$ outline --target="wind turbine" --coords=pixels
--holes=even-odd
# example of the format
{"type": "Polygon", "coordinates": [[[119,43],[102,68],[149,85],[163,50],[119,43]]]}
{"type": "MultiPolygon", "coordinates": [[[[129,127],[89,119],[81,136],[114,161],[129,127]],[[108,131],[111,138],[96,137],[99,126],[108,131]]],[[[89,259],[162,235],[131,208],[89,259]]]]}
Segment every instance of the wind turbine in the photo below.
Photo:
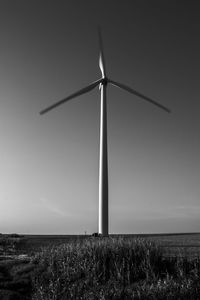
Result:
{"type": "Polygon", "coordinates": [[[100,110],[101,108],[100,117],[100,141],[99,164],[99,222],[98,233],[103,236],[107,236],[109,234],[108,225],[108,162],[107,139],[107,104],[106,93],[107,85],[110,84],[135,95],[142,99],[147,101],[151,103],[169,113],[171,112],[167,107],[146,96],[126,85],[117,82],[107,77],[105,63],[105,59],[103,49],[103,45],[101,33],[100,28],[98,31],[100,53],[99,58],[99,65],[102,75],[102,77],[89,85],[61,100],[57,102],[46,108],[40,112],[41,115],[46,113],[60,105],[72,99],[88,92],[92,90],[98,85],[101,92],[101,103],[100,110]]]}

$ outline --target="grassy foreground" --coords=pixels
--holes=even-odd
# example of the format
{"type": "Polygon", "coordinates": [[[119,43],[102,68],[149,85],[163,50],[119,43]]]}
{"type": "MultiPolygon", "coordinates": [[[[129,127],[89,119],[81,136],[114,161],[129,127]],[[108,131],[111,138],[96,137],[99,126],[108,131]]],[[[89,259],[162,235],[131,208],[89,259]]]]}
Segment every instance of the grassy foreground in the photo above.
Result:
{"type": "Polygon", "coordinates": [[[45,248],[34,256],[32,263],[37,266],[32,278],[32,290],[33,288],[32,300],[53,300],[76,299],[152,299],[198,299],[200,292],[200,259],[195,257],[194,259],[177,257],[169,258],[164,257],[160,248],[150,241],[138,238],[112,238],[89,238],[82,240],[76,240],[69,243],[58,246],[54,246],[45,248]]]}

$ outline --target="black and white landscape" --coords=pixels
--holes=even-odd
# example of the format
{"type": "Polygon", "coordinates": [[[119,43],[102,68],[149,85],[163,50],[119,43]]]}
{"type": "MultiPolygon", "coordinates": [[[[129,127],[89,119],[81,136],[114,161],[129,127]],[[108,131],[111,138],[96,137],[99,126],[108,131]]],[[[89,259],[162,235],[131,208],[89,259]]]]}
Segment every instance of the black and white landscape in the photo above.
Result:
{"type": "Polygon", "coordinates": [[[97,299],[167,299],[172,296],[176,299],[197,299],[200,293],[199,228],[200,210],[200,155],[199,129],[200,91],[199,86],[200,54],[200,4],[196,1],[161,1],[111,0],[95,1],[11,0],[0,2],[0,143],[0,299],[30,300],[97,299]]]}

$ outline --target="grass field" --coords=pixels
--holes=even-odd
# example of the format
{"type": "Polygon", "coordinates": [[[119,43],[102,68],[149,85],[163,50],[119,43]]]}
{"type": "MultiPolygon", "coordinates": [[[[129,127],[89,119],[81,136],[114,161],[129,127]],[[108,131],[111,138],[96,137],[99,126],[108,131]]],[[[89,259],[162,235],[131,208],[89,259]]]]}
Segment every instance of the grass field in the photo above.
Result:
{"type": "MultiPolygon", "coordinates": [[[[152,241],[159,245],[163,250],[164,255],[170,257],[180,255],[184,256],[193,257],[200,256],[200,233],[178,233],[176,234],[144,234],[136,235],[132,234],[124,235],[109,235],[112,237],[135,238],[140,238],[152,241]]],[[[33,252],[37,251],[43,247],[50,245],[58,245],[72,241],[72,240],[88,238],[90,236],[84,235],[24,235],[24,238],[27,240],[25,248],[25,252],[28,251],[33,251],[33,252]]]]}
{"type": "Polygon", "coordinates": [[[200,233],[190,234],[136,235],[113,235],[108,238],[96,238],[89,236],[38,235],[10,236],[0,235],[0,299],[43,300],[86,299],[184,299],[197,299],[200,292],[200,233]]]}
{"type": "MultiPolygon", "coordinates": [[[[135,238],[140,238],[154,242],[162,248],[165,256],[171,257],[179,255],[185,256],[192,257],[200,256],[200,233],[179,233],[175,234],[138,234],[116,235],[109,235],[112,237],[135,238]]],[[[41,250],[44,247],[51,245],[60,245],[64,243],[68,243],[74,240],[86,239],[90,235],[25,235],[17,237],[11,237],[8,235],[7,249],[7,253],[14,252],[18,254],[31,254],[41,250]],[[12,248],[12,251],[8,252],[9,245],[13,245],[10,249],[12,248]]],[[[0,256],[2,253],[2,240],[5,239],[5,235],[0,236],[0,256]]],[[[5,242],[4,247],[5,249],[5,242]]]]}

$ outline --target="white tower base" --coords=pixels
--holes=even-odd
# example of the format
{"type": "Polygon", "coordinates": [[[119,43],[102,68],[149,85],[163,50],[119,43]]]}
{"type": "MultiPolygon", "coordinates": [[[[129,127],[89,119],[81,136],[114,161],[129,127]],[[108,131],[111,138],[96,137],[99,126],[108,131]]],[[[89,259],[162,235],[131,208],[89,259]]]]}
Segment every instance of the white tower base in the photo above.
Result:
{"type": "Polygon", "coordinates": [[[100,124],[100,150],[99,171],[99,228],[99,232],[98,233],[103,236],[107,236],[109,234],[108,227],[108,163],[107,142],[107,117],[106,90],[107,80],[105,79],[106,80],[102,82],[100,86],[101,92],[101,103],[100,124]]]}

